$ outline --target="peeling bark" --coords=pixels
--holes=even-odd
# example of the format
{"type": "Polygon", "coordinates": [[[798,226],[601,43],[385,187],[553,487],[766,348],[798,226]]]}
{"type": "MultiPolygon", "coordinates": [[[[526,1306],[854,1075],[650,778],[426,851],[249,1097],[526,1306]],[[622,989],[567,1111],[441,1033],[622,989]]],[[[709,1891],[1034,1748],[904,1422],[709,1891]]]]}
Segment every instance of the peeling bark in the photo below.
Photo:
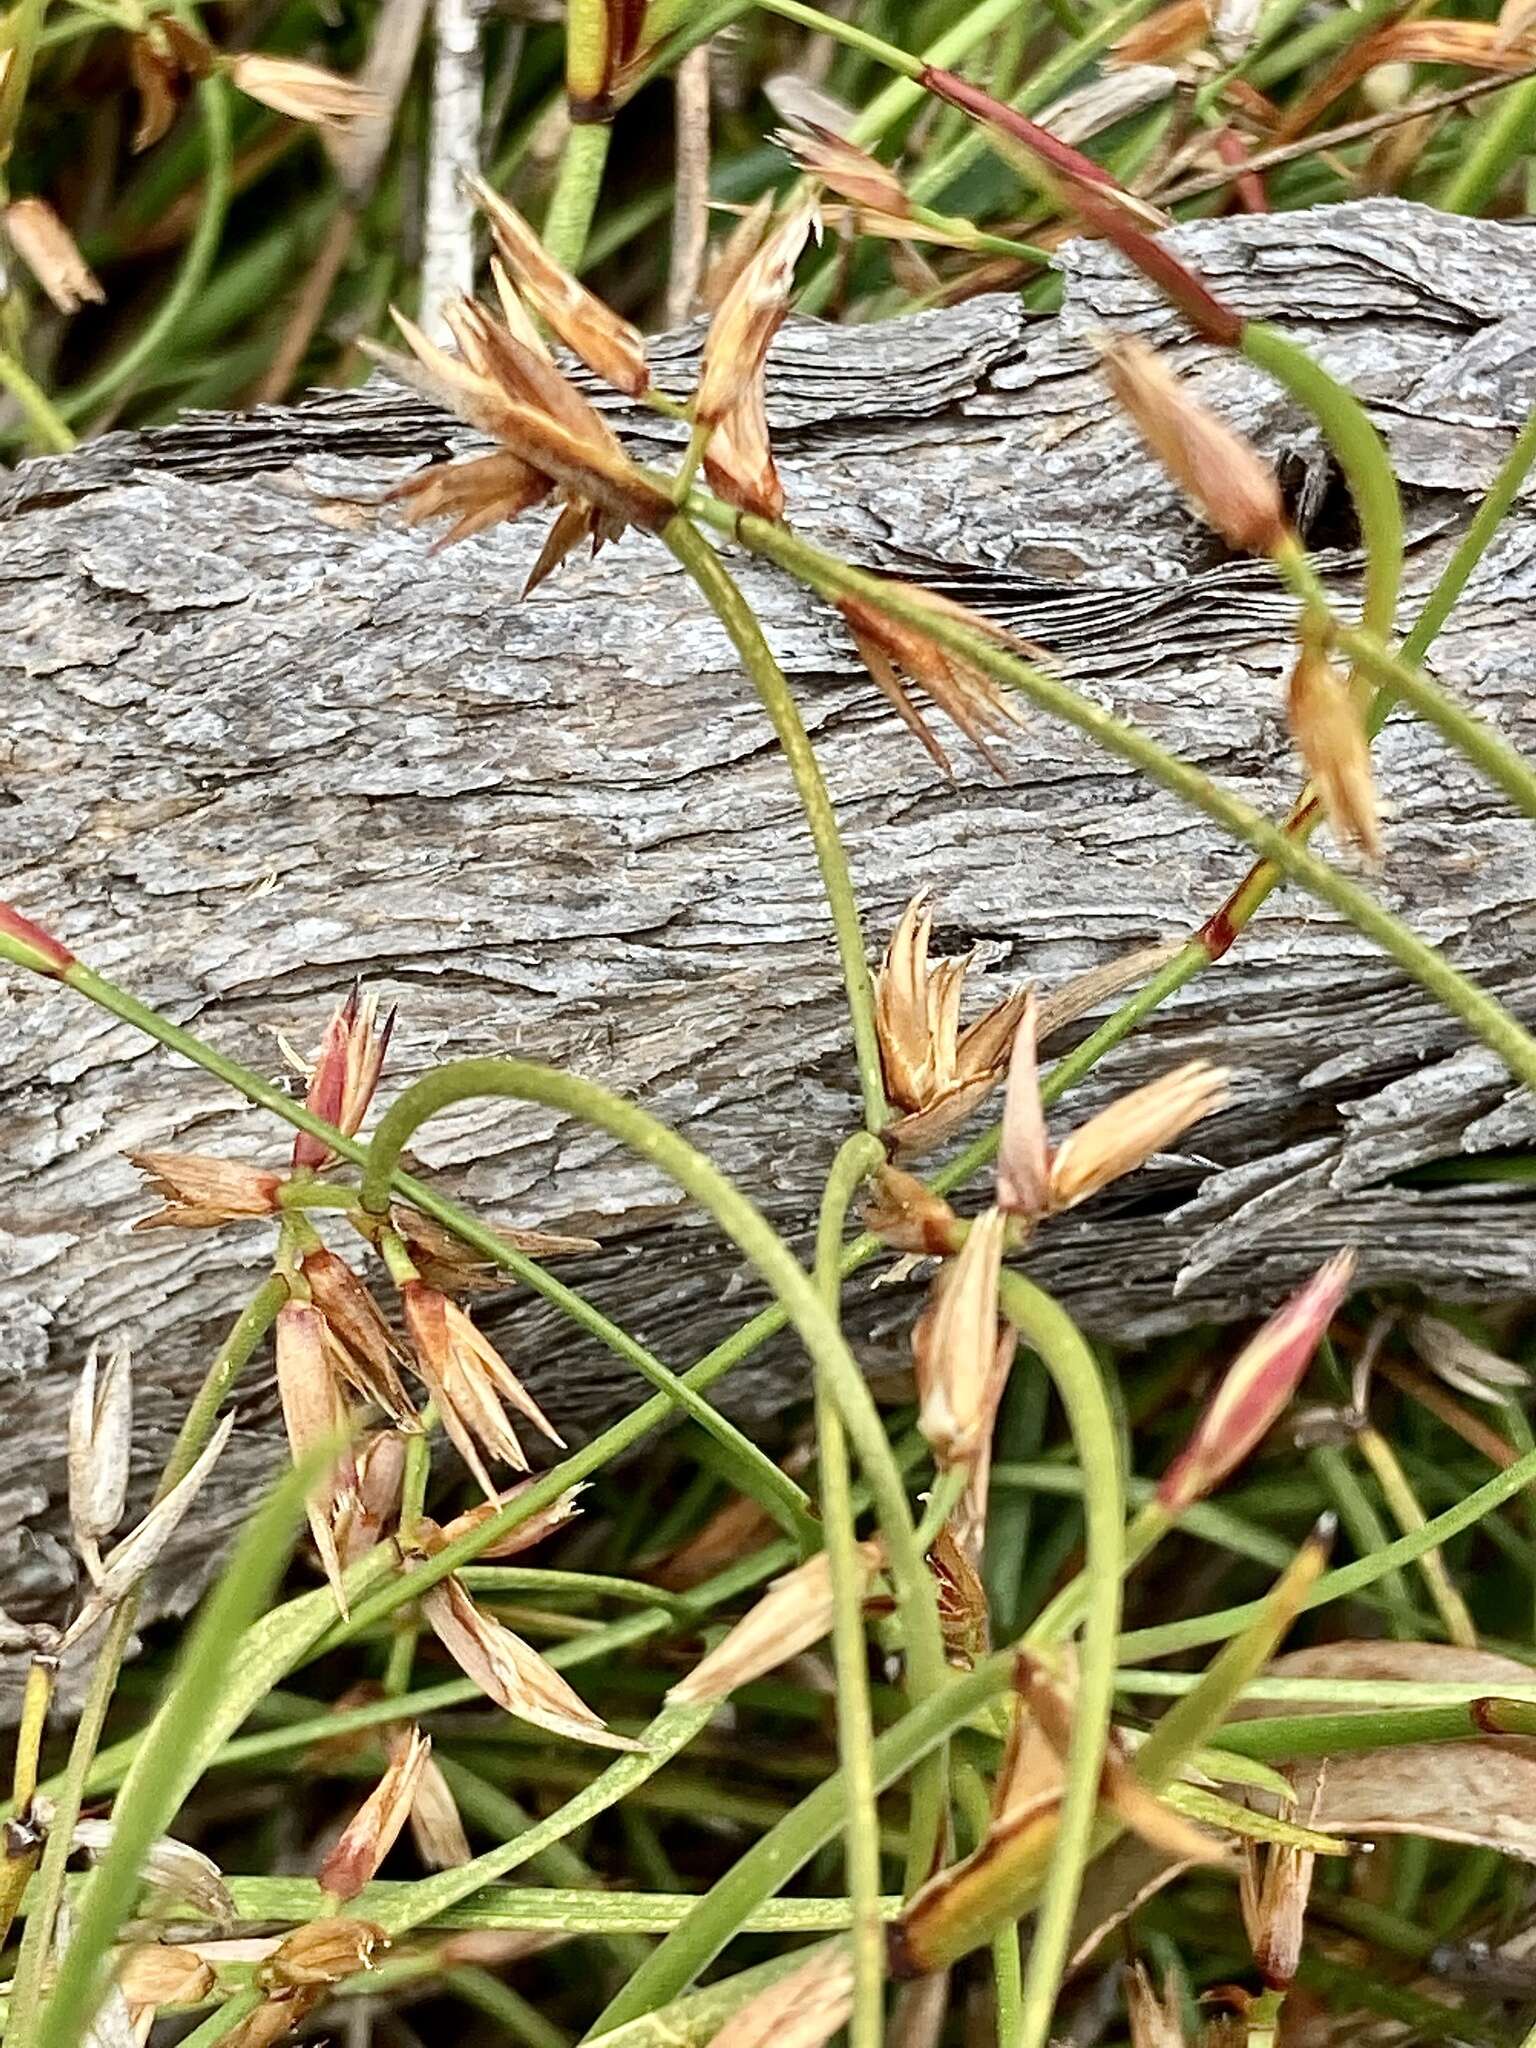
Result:
{"type": "MultiPolygon", "coordinates": [[[[0,752],[6,891],[106,972],[267,1073],[280,1070],[278,1032],[311,1046],[336,992],[362,974],[401,1004],[395,1083],[448,1056],[511,1050],[564,1064],[632,1094],[710,1151],[789,1231],[803,1231],[831,1153],[858,1113],[829,925],[789,777],[726,642],[668,556],[634,536],[515,603],[540,537],[535,521],[435,555],[378,498],[459,431],[415,400],[379,386],[242,417],[201,417],[25,466],[0,494],[0,603],[9,714],[0,752]]],[[[771,407],[793,518],[809,535],[863,563],[935,585],[1054,648],[1081,686],[1272,811],[1295,787],[1280,693],[1291,604],[1263,565],[1228,559],[1145,458],[1106,397],[1084,335],[1110,322],[1170,346],[1201,392],[1280,460],[1339,598],[1358,580],[1350,508],[1309,424],[1253,371],[1194,342],[1101,245],[1077,245],[1061,317],[1031,320],[1007,297],[868,329],[790,325],[775,348],[771,407]]],[[[1266,1306],[1333,1247],[1358,1243],[1366,1281],[1468,1295],[1527,1290],[1536,1254],[1536,1205],[1513,1189],[1401,1185],[1420,1164],[1531,1142],[1534,1117],[1499,1066],[1332,916],[1287,893],[1225,962],[1166,1009],[1080,1093],[1084,1107],[1195,1054],[1235,1068],[1235,1103],[1179,1156],[1049,1229],[1031,1266],[1095,1332],[1129,1338],[1266,1306]]],[[[8,1467],[0,1493],[0,1603],[46,1611],[71,1578],[58,1530],[67,1388],[89,1339],[129,1331],[137,1344],[140,1479],[147,1484],[218,1334],[263,1267],[264,1230],[128,1236],[146,1204],[123,1152],[172,1145],[282,1161],[283,1133],[73,996],[0,982],[0,1297],[8,1467]]],[[[739,571],[797,690],[842,818],[873,953],[916,884],[934,889],[943,951],[975,948],[978,1003],[1031,975],[1046,984],[1199,922],[1247,865],[1213,828],[1043,718],[1011,745],[1005,785],[958,746],[951,788],[890,716],[822,607],[747,561],[739,571]]],[[[1536,396],[1536,235],[1380,202],[1183,229],[1178,239],[1243,311],[1284,322],[1369,401],[1408,493],[1408,622],[1536,396]]],[[[648,1167],[551,1113],[494,1103],[444,1116],[417,1149],[440,1183],[488,1216],[599,1235],[604,1251],[561,1272],[681,1369],[758,1302],[756,1285],[648,1167]]],[[[1536,835],[1430,733],[1397,715],[1379,742],[1393,907],[1527,1017],[1536,1017],[1536,835]]],[[[1529,496],[1500,534],[1435,653],[1439,673],[1527,750],[1536,747],[1536,517],[1529,496]]],[[[579,1433],[640,1396],[637,1381],[535,1305],[508,1301],[490,1320],[553,1417],[579,1433]]],[[[222,1477],[159,1593],[184,1603],[215,1538],[236,1521],[278,1440],[265,1373],[252,1369],[222,1477]]],[[[872,1365],[902,1360],[911,1297],[855,1283],[850,1314],[872,1365]]],[[[801,1378],[794,1349],[780,1344],[721,1384],[724,1405],[762,1419],[801,1378]]],[[[697,331],[656,342],[661,382],[682,390],[697,331]]],[[[670,424],[614,410],[650,455],[673,448],[670,424]]]]}

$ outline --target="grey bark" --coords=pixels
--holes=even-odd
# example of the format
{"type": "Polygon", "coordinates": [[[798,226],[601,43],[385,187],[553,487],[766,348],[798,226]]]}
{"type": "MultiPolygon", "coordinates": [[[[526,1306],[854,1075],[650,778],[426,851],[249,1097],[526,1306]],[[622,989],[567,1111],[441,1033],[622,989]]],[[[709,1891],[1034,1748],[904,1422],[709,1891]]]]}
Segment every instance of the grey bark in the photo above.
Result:
{"type": "MultiPolygon", "coordinates": [[[[447,1056],[518,1050],[603,1079],[688,1133],[797,1233],[856,1105],[829,924],[789,777],[723,636],[667,556],[635,535],[516,603],[542,521],[433,554],[380,494],[462,436],[414,398],[377,386],[246,417],[205,417],[25,466],[0,498],[0,610],[9,711],[0,759],[5,891],[106,972],[265,1072],[279,1072],[278,1032],[310,1046],[336,993],[360,974],[401,1002],[394,1085],[447,1056]]],[[[1280,708],[1290,605],[1265,567],[1227,557],[1140,450],[1095,373],[1088,331],[1108,322],[1169,345],[1199,390],[1281,462],[1342,601],[1359,569],[1346,499],[1298,410],[1244,366],[1197,344],[1104,247],[1075,247],[1061,317],[1031,320],[1010,297],[867,329],[790,325],[774,348],[771,407],[794,519],[851,558],[946,590],[1056,649],[1081,686],[1272,811],[1297,780],[1280,708]]],[[[1412,1167],[1531,1140],[1533,1115],[1500,1067],[1334,917],[1285,894],[1226,961],[1172,1004],[1080,1091],[1084,1109],[1192,1054],[1235,1069],[1235,1102],[1182,1154],[1046,1231],[1031,1266],[1095,1332],[1125,1338],[1253,1312],[1340,1243],[1358,1244],[1369,1282],[1503,1296],[1531,1286],[1536,1207],[1516,1189],[1402,1185],[1412,1167]]],[[[147,1205],[124,1151],[177,1146],[282,1162],[284,1133],[71,995],[9,978],[0,990],[0,1403],[10,1452],[0,1493],[0,1602],[36,1610],[58,1602],[71,1571],[58,1535],[66,1391],[88,1340],[127,1331],[137,1344],[142,1478],[158,1467],[191,1385],[268,1253],[266,1230],[128,1235],[147,1205]]],[[[1031,976],[1046,984],[1201,921],[1242,874],[1245,855],[1072,732],[1042,719],[1009,746],[1006,784],[957,746],[951,787],[895,724],[822,607],[747,560],[736,565],[797,690],[837,801],[873,953],[914,887],[933,889],[944,951],[975,948],[978,1003],[1031,976]]],[[[1407,489],[1409,620],[1536,396],[1536,234],[1374,201],[1315,214],[1199,225],[1178,236],[1235,304],[1290,326],[1367,400],[1407,489]]],[[[758,1301],[752,1279],[650,1169],[554,1114],[490,1104],[443,1117],[417,1149],[441,1184],[491,1218],[592,1232],[605,1248],[562,1272],[682,1368],[758,1301]]],[[[1529,1020],[1536,1018],[1534,833],[1422,726],[1395,716],[1377,750],[1391,818],[1386,897],[1529,1020]]],[[[1500,533],[1436,652],[1440,673],[1529,751],[1536,743],[1536,511],[1528,497],[1500,533]]],[[[535,1305],[507,1301],[490,1322],[557,1420],[579,1433],[640,1395],[634,1378],[535,1305]]],[[[274,1403],[262,1368],[239,1391],[242,1424],[195,1540],[181,1547],[160,1597],[180,1599],[274,1455],[274,1403]]],[[[912,1295],[855,1284],[850,1314],[872,1365],[901,1362],[912,1295]]],[[[762,1419],[800,1379],[794,1348],[780,1344],[721,1385],[725,1405],[762,1419]]],[[[685,389],[696,331],[655,343],[661,382],[685,389]]],[[[667,423],[620,411],[638,449],[665,452],[667,423]]]]}

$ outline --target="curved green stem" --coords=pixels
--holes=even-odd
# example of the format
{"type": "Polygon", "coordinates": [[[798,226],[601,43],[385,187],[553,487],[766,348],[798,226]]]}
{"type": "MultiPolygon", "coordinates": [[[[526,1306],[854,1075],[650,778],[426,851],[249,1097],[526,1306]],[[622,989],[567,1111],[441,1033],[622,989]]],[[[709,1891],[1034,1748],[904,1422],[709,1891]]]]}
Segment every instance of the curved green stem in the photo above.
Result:
{"type": "Polygon", "coordinates": [[[873,992],[858,910],[833,806],[818,762],[786,680],[749,605],[710,544],[686,518],[670,521],[660,536],[703,594],[730,638],[766,709],[794,780],[810,832],[832,918],[847,996],[867,1128],[878,1132],[887,1119],[873,992]]]}
{"type": "Polygon", "coordinates": [[[1446,622],[1536,462],[1536,410],[1532,410],[1452,556],[1399,651],[1403,661],[1417,668],[1446,622]]]}
{"type": "Polygon", "coordinates": [[[611,138],[611,124],[605,121],[573,123],[566,140],[541,236],[550,255],[572,274],[580,269],[600,191],[611,138]]]}
{"type": "MultiPolygon", "coordinates": [[[[1084,1874],[1090,1856],[1113,1699],[1122,1574],[1123,1490],[1115,1425],[1098,1366],[1077,1327],[1053,1299],[1018,1272],[1005,1270],[1000,1283],[999,1310],[1045,1363],[1064,1406],[1083,1475],[1087,1534],[1086,1577],[1091,1590],[1079,1656],[1071,1739],[1054,1846],[1026,1964],[1018,2048],[1043,2048],[1048,2040],[1084,1874]]],[[[1047,1640],[1032,1630],[1025,1642],[1047,1640]]]]}
{"type": "Polygon", "coordinates": [[[1514,1077],[1536,1088],[1536,1042],[1503,1005],[1454,967],[1368,893],[1299,843],[1296,837],[1138,729],[1086,699],[1059,678],[1027,664],[981,630],[951,617],[884,579],[843,565],[783,526],[735,511],[697,491],[690,502],[698,515],[825,594],[853,594],[905,622],[1084,733],[1230,832],[1319,900],[1339,912],[1499,1054],[1514,1077]]]}
{"type": "Polygon", "coordinates": [[[232,188],[232,149],[229,89],[224,80],[214,75],[197,87],[207,150],[201,211],[191,240],[166,299],[126,349],[89,384],[62,396],[57,407],[63,419],[72,420],[91,414],[117,394],[156,358],[159,349],[175,332],[204,287],[219,245],[232,188]]]}
{"type": "MultiPolygon", "coordinates": [[[[465,1099],[492,1097],[535,1102],[581,1118],[656,1166],[705,1208],[772,1290],[835,1400],[872,1492],[886,1542],[914,1697],[921,1698],[943,1683],[945,1668],[934,1590],[915,1536],[902,1476],[874,1403],[838,1325],[809,1276],[756,1206],[692,1146],[656,1118],[598,1085],[532,1062],[502,1058],[466,1059],[437,1068],[404,1092],[381,1120],[368,1151],[362,1190],[365,1206],[376,1212],[387,1200],[401,1152],[421,1126],[440,1110],[465,1099]]],[[[441,1567],[447,1549],[431,1562],[441,1567]]]]}
{"type": "MultiPolygon", "coordinates": [[[[506,1241],[498,1232],[412,1176],[397,1170],[391,1179],[395,1192],[419,1211],[434,1218],[493,1265],[522,1282],[645,1377],[664,1396],[625,1419],[645,1418],[645,1428],[653,1427],[675,1408],[689,1415],[719,1443],[740,1483],[806,1546],[819,1540],[804,1492],[762,1450],[701,1397],[704,1388],[764,1339],[749,1340],[745,1352],[730,1351],[711,1372],[676,1376],[662,1362],[576,1292],[506,1241]]],[[[336,1130],[287,1094],[76,960],[60,977],[73,989],[225,1082],[250,1101],[323,1140],[340,1157],[362,1167],[370,1156],[367,1145],[336,1130]]],[[[337,1189],[341,1201],[356,1200],[337,1189]]]]}
{"type": "Polygon", "coordinates": [[[1251,322],[1244,325],[1240,349],[1242,356],[1280,383],[1316,420],[1345,477],[1358,518],[1366,559],[1362,623],[1367,631],[1385,640],[1393,631],[1403,563],[1403,537],[1400,495],[1391,461],[1381,437],[1355,395],[1330,375],[1308,352],[1265,323],[1251,322]]]}
{"type": "MultiPolygon", "coordinates": [[[[844,1848],[852,1921],[851,1946],[854,1974],[854,2004],[849,2026],[849,2048],[880,2048],[884,2026],[885,1945],[880,1910],[880,1849],[862,1576],[859,1564],[847,1443],[831,1389],[817,1385],[816,1418],[821,1507],[834,1601],[832,1641],[836,1682],[838,1756],[847,1791],[844,1848]]],[[[883,1147],[870,1133],[858,1133],[842,1144],[829,1175],[820,1209],[814,1278],[830,1313],[838,1314],[841,1283],[840,1265],[847,1210],[860,1184],[883,1161],[883,1147]]],[[[914,1804],[919,1778],[930,1776],[930,1759],[914,1782],[914,1804]]]]}

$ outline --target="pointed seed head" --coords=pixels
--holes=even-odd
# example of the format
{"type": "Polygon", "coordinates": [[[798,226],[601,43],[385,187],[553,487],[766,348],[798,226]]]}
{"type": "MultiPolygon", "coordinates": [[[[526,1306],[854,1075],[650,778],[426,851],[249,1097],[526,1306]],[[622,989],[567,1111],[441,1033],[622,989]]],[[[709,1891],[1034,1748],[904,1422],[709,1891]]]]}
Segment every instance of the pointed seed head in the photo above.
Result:
{"type": "Polygon", "coordinates": [[[1194,1060],[1119,1098],[1075,1130],[1055,1150],[1050,1169],[1050,1208],[1058,1212],[1075,1206],[1114,1181],[1132,1173],[1226,1101],[1229,1077],[1227,1070],[1194,1060]]]}

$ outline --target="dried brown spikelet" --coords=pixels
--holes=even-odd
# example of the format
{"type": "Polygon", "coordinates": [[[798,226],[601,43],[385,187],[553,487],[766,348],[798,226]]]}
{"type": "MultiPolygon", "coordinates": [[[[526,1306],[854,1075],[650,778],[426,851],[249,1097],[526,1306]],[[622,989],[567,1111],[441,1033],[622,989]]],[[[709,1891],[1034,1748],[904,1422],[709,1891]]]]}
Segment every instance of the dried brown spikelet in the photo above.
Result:
{"type": "Polygon", "coordinates": [[[372,1967],[376,1954],[390,1945],[383,1928],[362,1920],[339,1916],[311,1921],[295,1930],[255,1972],[255,1981],[267,1990],[280,1991],[330,1987],[372,1967]]]}
{"type": "Polygon", "coordinates": [[[1379,862],[1383,849],[1368,735],[1346,684],[1319,646],[1304,644],[1293,669],[1288,690],[1288,718],[1291,732],[1318,792],[1335,837],[1343,846],[1354,846],[1371,862],[1379,862]]]}
{"type": "MultiPolygon", "coordinates": [[[[364,994],[356,983],[331,1016],[310,1074],[304,1107],[349,1137],[356,1135],[368,1111],[388,1052],[397,1014],[393,1008],[380,1026],[378,1019],[378,997],[372,990],[364,994]]],[[[304,1130],[295,1136],[292,1158],[295,1169],[321,1170],[335,1157],[327,1141],[304,1130]]]]}
{"type": "Polygon", "coordinates": [[[1249,443],[1195,397],[1155,351],[1130,336],[1110,336],[1099,343],[1102,366],[1117,399],[1145,444],[1201,515],[1234,549],[1261,554],[1273,553],[1291,538],[1281,492],[1272,469],[1249,443]]]}
{"type": "Polygon", "coordinates": [[[796,264],[812,225],[815,209],[807,202],[792,207],[749,259],[723,297],[704,339],[694,417],[702,424],[713,426],[730,414],[762,374],[769,347],[787,313],[796,264]]]}
{"type": "Polygon", "coordinates": [[[491,1456],[519,1470],[528,1470],[528,1461],[502,1404],[507,1401],[555,1445],[564,1448],[563,1440],[504,1360],[458,1305],[417,1279],[401,1287],[402,1306],[417,1370],[431,1394],[447,1435],[491,1500],[499,1497],[480,1453],[482,1446],[491,1456]]]}
{"type": "Polygon", "coordinates": [[[166,1204],[162,1209],[135,1222],[134,1230],[170,1227],[191,1229],[215,1227],[228,1222],[275,1214],[284,1175],[209,1155],[160,1152],[129,1153],[128,1160],[148,1178],[150,1190],[166,1204]]]}
{"type": "Polygon", "coordinates": [[[960,1224],[949,1204],[912,1175],[886,1164],[871,1178],[871,1194],[863,1211],[864,1226],[895,1250],[925,1256],[939,1256],[955,1248],[960,1224]]]}
{"type": "Polygon", "coordinates": [[[912,1330],[912,1350],[919,1395],[919,1426],[941,1469],[974,1463],[984,1448],[1013,1356],[1013,1332],[999,1323],[998,1290],[1008,1221],[1000,1210],[991,1207],[971,1227],[959,1254],[942,1268],[935,1281],[929,1303],[912,1330]]]}
{"type": "Polygon", "coordinates": [[[385,1773],[343,1831],[318,1873],[320,1885],[331,1896],[342,1901],[352,1900],[371,1881],[406,1825],[415,1802],[431,1750],[431,1740],[413,1727],[402,1744],[393,1749],[385,1773]]]}
{"type": "Polygon", "coordinates": [[[216,1977],[212,1967],[191,1948],[172,1944],[151,1942],[136,1945],[123,1952],[116,1980],[131,2008],[139,2017],[166,2009],[200,2004],[215,1989],[216,1977]]]}
{"type": "MultiPolygon", "coordinates": [[[[481,1251],[467,1244],[430,1217],[404,1205],[395,1206],[389,1220],[405,1242],[412,1259],[425,1282],[446,1291],[505,1286],[505,1273],[481,1251]]],[[[540,1259],[599,1251],[599,1242],[589,1237],[494,1225],[491,1233],[512,1250],[540,1259]]]]}
{"type": "Polygon", "coordinates": [[[960,1002],[970,956],[930,964],[932,918],[921,892],[909,902],[893,933],[875,980],[876,1023],[887,1095],[897,1114],[887,1132],[893,1144],[910,1156],[932,1149],[950,1136],[1001,1079],[1011,1041],[1028,999],[1025,990],[1007,997],[961,1031],[959,1023],[960,1002]]]}
{"type": "Polygon", "coordinates": [[[470,176],[464,182],[489,221],[495,242],[518,288],[535,311],[588,368],[615,389],[637,398],[649,387],[649,372],[639,331],[612,311],[551,256],[524,217],[481,178],[470,176]]]}
{"type": "Polygon", "coordinates": [[[800,130],[779,130],[773,138],[808,176],[814,177],[841,198],[849,202],[860,219],[867,213],[888,219],[898,226],[911,215],[911,202],[895,173],[865,150],[820,123],[806,122],[800,130]]]}
{"type": "Polygon", "coordinates": [[[56,309],[65,316],[75,313],[85,302],[104,303],[105,291],[85,261],[66,224],[45,200],[34,197],[11,202],[3,211],[4,232],[13,249],[24,262],[56,309]]]}
{"type": "MultiPolygon", "coordinates": [[[[353,1425],[335,1370],[335,1354],[322,1313],[309,1302],[288,1301],[276,1318],[274,1350],[279,1395],[292,1458],[296,1466],[322,1444],[346,1445],[353,1425]]],[[[306,1513],[313,1541],[343,1617],[348,1613],[338,1539],[338,1521],[345,1519],[347,1503],[356,1496],[358,1483],[355,1459],[350,1448],[342,1448],[332,1468],[312,1486],[306,1500],[306,1513]]]]}
{"type": "Polygon", "coordinates": [[[773,215],[777,195],[769,189],[741,213],[726,236],[712,252],[700,286],[700,302],[707,312],[716,311],[750,259],[761,245],[773,215]]]}
{"type": "Polygon", "coordinates": [[[1188,1062],[1117,1100],[1070,1134],[1055,1151],[1051,1164],[1049,1194],[1051,1210],[1059,1212],[1075,1206],[1116,1180],[1134,1171],[1226,1101],[1229,1077],[1226,1070],[1200,1060],[1188,1062]]]}
{"type": "Polygon", "coordinates": [[[1211,28],[1211,8],[1208,0],[1168,0],[1111,44],[1105,62],[1121,66],[1144,63],[1171,64],[1203,47],[1211,28]]]}
{"type": "Polygon", "coordinates": [[[223,68],[235,88],[273,110],[300,121],[328,127],[340,127],[379,116],[383,104],[378,94],[356,81],[301,61],[254,52],[242,52],[224,59],[223,68]]]}
{"type": "MultiPolygon", "coordinates": [[[[956,725],[1001,776],[1006,770],[988,740],[1026,722],[1018,701],[979,666],[947,650],[917,626],[892,618],[873,601],[846,595],[836,601],[868,673],[904,723],[944,773],[954,779],[949,759],[909,697],[907,684],[916,684],[956,725]]],[[[965,608],[910,585],[894,585],[904,598],[919,600],[937,614],[960,620],[1006,645],[1032,652],[1000,629],[965,608]]]]}
{"type": "Polygon", "coordinates": [[[415,1410],[396,1370],[395,1361],[405,1357],[370,1290],[345,1261],[323,1246],[305,1253],[300,1265],[313,1303],[323,1316],[329,1357],[340,1378],[362,1399],[378,1406],[394,1422],[409,1430],[416,1422],[415,1410]]]}
{"type": "Polygon", "coordinates": [[[853,1987],[852,1964],[845,1945],[838,1943],[817,1948],[797,1969],[754,1995],[733,2014],[712,2038],[708,2048],[823,2048],[846,2022],[852,2010],[853,1987]]]}
{"type": "Polygon", "coordinates": [[[557,1735],[603,1747],[632,1752],[642,1746],[608,1729],[601,1719],[536,1650],[477,1607],[455,1577],[431,1587],[421,1600],[422,1615],[460,1669],[488,1696],[513,1716],[557,1735]]]}
{"type": "MultiPolygon", "coordinates": [[[[830,1558],[823,1550],[774,1581],[752,1608],[667,1696],[675,1702],[701,1704],[723,1699],[733,1690],[767,1673],[823,1639],[832,1628],[833,1600],[830,1558]]],[[[883,1547],[877,1539],[855,1547],[866,1596],[883,1563],[883,1547]]]]}
{"type": "Polygon", "coordinates": [[[103,1366],[99,1345],[90,1347],[71,1402],[68,1427],[68,1503],[72,1535],[93,1582],[101,1576],[100,1544],[117,1526],[125,1511],[132,1437],[132,1372],[130,1347],[122,1340],[112,1347],[103,1366]]]}

